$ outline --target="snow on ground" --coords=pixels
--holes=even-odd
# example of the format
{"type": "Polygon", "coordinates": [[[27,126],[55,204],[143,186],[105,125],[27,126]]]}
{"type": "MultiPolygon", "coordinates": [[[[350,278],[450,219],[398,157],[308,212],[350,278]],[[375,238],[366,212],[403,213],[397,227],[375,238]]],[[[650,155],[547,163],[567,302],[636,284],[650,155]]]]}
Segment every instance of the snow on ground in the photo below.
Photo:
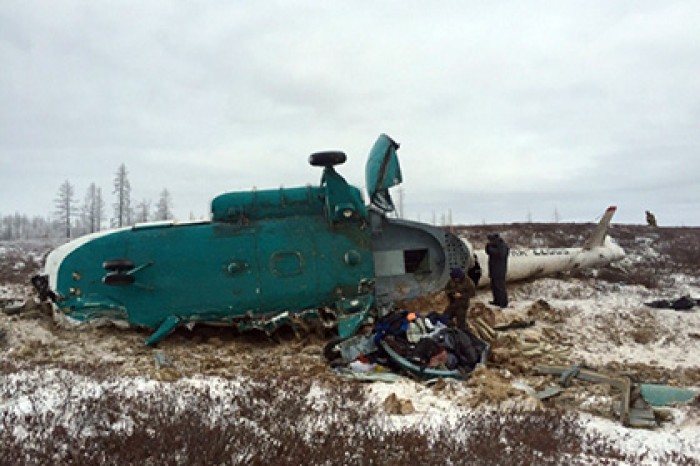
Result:
{"type": "Polygon", "coordinates": [[[665,290],[662,297],[640,286],[600,284],[544,278],[528,284],[517,286],[513,304],[514,311],[526,309],[534,298],[542,297],[565,317],[566,325],[558,327],[568,339],[573,348],[572,359],[588,366],[600,366],[610,362],[651,364],[674,368],[700,368],[700,313],[697,306],[693,311],[687,312],[646,307],[644,303],[658,299],[675,298],[685,295],[700,296],[700,288],[678,280],[679,284],[671,290],[665,290]]]}
{"type": "Polygon", "coordinates": [[[26,295],[27,291],[27,287],[23,285],[13,284],[4,284],[0,286],[0,299],[4,300],[11,303],[16,302],[21,303],[24,299],[26,295]]]}
{"type": "Polygon", "coordinates": [[[698,412],[691,413],[686,409],[674,409],[673,414],[678,418],[674,422],[653,430],[621,428],[618,422],[583,414],[586,430],[590,432],[599,432],[612,441],[624,452],[639,455],[647,454],[649,458],[649,464],[659,464],[654,460],[664,452],[677,452],[700,461],[700,426],[697,419],[698,412]],[[695,419],[688,420],[691,416],[695,419]]]}
{"type": "MultiPolygon", "coordinates": [[[[469,381],[445,381],[430,387],[406,378],[393,383],[360,384],[389,429],[410,425],[426,427],[450,423],[475,409],[534,409],[543,404],[526,393],[556,384],[556,377],[532,374],[533,366],[555,362],[566,365],[584,365],[609,373],[630,375],[640,382],[660,381],[700,390],[700,308],[685,312],[645,307],[645,302],[689,295],[700,298],[700,282],[696,276],[669,274],[664,289],[650,290],[643,286],[607,282],[591,278],[548,278],[510,286],[511,306],[502,312],[492,309],[498,321],[535,318],[536,324],[531,329],[508,331],[503,341],[508,357],[506,363],[492,364],[469,381]],[[530,337],[557,348],[571,349],[557,360],[544,355],[524,356],[506,345],[530,337]],[[414,411],[403,415],[389,415],[383,412],[383,402],[391,395],[410,401],[414,411]]],[[[249,383],[248,374],[297,368],[299,373],[325,382],[346,383],[335,378],[321,355],[322,340],[292,341],[281,345],[261,337],[233,336],[224,330],[175,334],[162,342],[157,351],[173,362],[170,369],[159,369],[154,362],[155,350],[143,346],[147,333],[108,327],[69,329],[57,325],[38,309],[20,316],[8,316],[0,312],[0,332],[5,332],[0,349],[0,360],[22,365],[19,371],[0,374],[0,385],[21,395],[0,398],[0,412],[26,413],[30,409],[52,409],[65,396],[68,385],[75,399],[96,397],[107,390],[118,391],[130,396],[140,393],[186,393],[191,389],[204,389],[223,403],[249,383]],[[112,376],[102,381],[61,369],[45,369],[50,363],[104,365],[112,376]]],[[[608,387],[579,383],[543,403],[581,412],[582,422],[588,432],[598,432],[615,441],[623,452],[636,453],[648,452],[651,459],[676,451],[700,461],[700,407],[680,406],[664,409],[664,422],[656,429],[637,429],[622,427],[613,410],[619,397],[608,387]]],[[[28,288],[21,283],[0,283],[0,298],[6,303],[28,296],[28,288]]],[[[643,262],[642,258],[659,256],[644,243],[644,250],[625,259],[627,268],[643,262]]],[[[480,289],[473,306],[488,308],[489,293],[480,289]]],[[[322,401],[327,385],[309,395],[322,401]]],[[[19,262],[13,255],[12,273],[19,262]]]]}

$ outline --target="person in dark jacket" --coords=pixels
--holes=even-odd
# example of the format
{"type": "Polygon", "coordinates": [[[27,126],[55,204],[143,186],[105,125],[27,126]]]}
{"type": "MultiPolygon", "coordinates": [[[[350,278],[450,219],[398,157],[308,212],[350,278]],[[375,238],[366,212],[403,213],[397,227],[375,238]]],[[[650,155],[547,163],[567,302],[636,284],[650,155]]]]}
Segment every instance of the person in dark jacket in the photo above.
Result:
{"type": "Polygon", "coordinates": [[[498,233],[488,234],[488,241],[486,247],[486,252],[489,257],[488,264],[488,271],[491,282],[491,288],[493,296],[493,301],[489,303],[503,308],[508,307],[508,300],[506,286],[507,265],[509,250],[508,246],[498,233]]]}
{"type": "Polygon", "coordinates": [[[648,226],[657,227],[657,223],[656,218],[654,214],[647,210],[646,212],[645,210],[646,219],[648,226]]]}
{"type": "Polygon", "coordinates": [[[453,321],[456,327],[463,330],[467,330],[467,314],[470,302],[470,298],[474,297],[476,293],[476,289],[471,279],[466,277],[464,271],[460,268],[452,268],[450,272],[450,279],[445,288],[445,292],[449,301],[448,305],[443,314],[448,316],[450,321],[453,321]]]}
{"type": "Polygon", "coordinates": [[[474,264],[468,269],[467,274],[477,288],[479,282],[482,275],[482,271],[476,254],[473,255],[474,260],[474,264]]]}

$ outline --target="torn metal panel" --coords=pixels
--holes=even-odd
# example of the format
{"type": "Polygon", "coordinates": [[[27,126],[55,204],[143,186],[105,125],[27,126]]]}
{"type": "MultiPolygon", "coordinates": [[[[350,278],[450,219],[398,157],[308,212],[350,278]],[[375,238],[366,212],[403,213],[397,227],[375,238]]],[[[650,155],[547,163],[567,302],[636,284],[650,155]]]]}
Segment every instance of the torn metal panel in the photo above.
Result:
{"type": "Polygon", "coordinates": [[[563,387],[551,386],[540,391],[535,393],[534,396],[539,399],[542,400],[550,398],[559,394],[563,391],[563,387]]]}
{"type": "Polygon", "coordinates": [[[652,406],[658,407],[663,406],[670,406],[674,404],[691,402],[698,393],[694,390],[666,385],[656,384],[640,384],[640,393],[644,400],[652,406]]]}
{"type": "Polygon", "coordinates": [[[573,378],[591,382],[608,384],[619,390],[621,394],[619,409],[619,414],[622,424],[626,426],[637,427],[654,427],[658,426],[653,411],[649,406],[641,397],[635,397],[634,403],[631,402],[633,388],[638,388],[632,384],[629,377],[624,376],[616,377],[605,375],[589,369],[584,369],[577,366],[536,366],[535,370],[542,374],[561,375],[560,384],[566,388],[573,378]]]}

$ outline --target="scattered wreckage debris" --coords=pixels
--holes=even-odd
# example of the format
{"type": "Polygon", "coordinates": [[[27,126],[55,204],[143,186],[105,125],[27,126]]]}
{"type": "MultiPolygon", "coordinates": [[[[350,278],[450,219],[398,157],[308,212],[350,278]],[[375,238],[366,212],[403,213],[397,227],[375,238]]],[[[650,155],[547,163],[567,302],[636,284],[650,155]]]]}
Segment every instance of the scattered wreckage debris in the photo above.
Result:
{"type": "Polygon", "coordinates": [[[661,384],[644,383],[640,385],[640,394],[650,405],[654,407],[671,406],[675,404],[683,404],[692,402],[695,397],[700,395],[700,393],[690,389],[661,384]]]}
{"type": "Polygon", "coordinates": [[[41,313],[47,315],[51,315],[52,313],[51,304],[43,302],[37,302],[33,297],[25,300],[15,299],[11,299],[0,301],[0,305],[3,313],[9,316],[13,316],[22,314],[26,315],[32,313],[41,313]]]}
{"type": "MultiPolygon", "coordinates": [[[[544,301],[540,299],[523,316],[513,316],[476,302],[470,310],[467,331],[447,326],[447,316],[432,311],[426,315],[410,310],[396,310],[386,315],[376,323],[369,334],[331,340],[324,349],[324,356],[339,376],[350,379],[370,381],[395,379],[384,374],[389,371],[405,374],[420,380],[429,380],[437,378],[467,379],[475,368],[491,363],[503,368],[509,368],[521,373],[528,372],[533,358],[538,358],[539,362],[560,363],[567,361],[571,347],[552,344],[548,340],[558,336],[552,328],[531,329],[537,324],[533,316],[541,316],[550,322],[556,319],[548,317],[556,312],[544,301]]],[[[425,302],[421,302],[425,307],[433,308],[425,302]]]]}
{"type": "MultiPolygon", "coordinates": [[[[338,376],[352,380],[392,382],[405,375],[428,384],[447,379],[464,380],[467,385],[476,389],[465,403],[473,408],[485,403],[498,405],[504,408],[516,406],[537,409],[546,406],[547,400],[557,397],[567,405],[575,402],[577,390],[570,390],[574,379],[603,385],[599,388],[588,387],[587,391],[612,397],[615,406],[600,409],[600,414],[613,411],[625,427],[656,428],[668,413],[658,409],[678,403],[689,403],[698,396],[696,391],[665,384],[668,380],[652,383],[635,383],[640,379],[622,368],[616,371],[620,375],[610,375],[587,368],[567,365],[573,347],[567,345],[555,328],[559,320],[557,313],[546,301],[539,300],[526,310],[515,313],[493,309],[480,303],[474,303],[468,321],[469,329],[464,334],[483,344],[479,360],[464,370],[447,364],[449,351],[442,352],[427,342],[423,333],[415,333],[416,328],[426,330],[434,326],[448,332],[463,332],[454,328],[441,327],[440,314],[434,312],[424,316],[417,312],[395,311],[377,322],[369,334],[330,341],[324,352],[338,376]],[[533,373],[533,365],[535,374],[559,375],[558,385],[535,384],[530,386],[527,380],[533,373]],[[419,345],[434,349],[417,349],[419,345]],[[537,320],[542,320],[544,325],[537,325],[537,320]]],[[[397,400],[392,400],[390,413],[400,414],[397,400]]]]}
{"type": "MultiPolygon", "coordinates": [[[[358,373],[354,378],[369,380],[375,379],[374,373],[389,370],[409,375],[414,378],[422,380],[438,378],[466,379],[478,364],[485,364],[489,350],[489,344],[468,331],[446,326],[446,316],[433,312],[426,316],[405,310],[391,312],[377,321],[370,333],[343,339],[333,339],[324,348],[324,355],[334,368],[348,367],[358,373]]],[[[339,370],[339,374],[347,374],[346,370],[339,370]]]]}
{"type": "Polygon", "coordinates": [[[162,351],[156,351],[154,355],[154,361],[156,369],[169,368],[173,368],[173,361],[162,351]]]}
{"type": "Polygon", "coordinates": [[[555,318],[556,312],[543,300],[538,300],[522,315],[516,316],[491,309],[483,305],[477,305],[471,312],[469,322],[470,330],[489,344],[491,348],[489,359],[490,363],[522,373],[529,372],[530,361],[535,358],[552,363],[561,363],[567,361],[572,347],[556,343],[562,341],[561,337],[555,329],[546,325],[535,328],[538,319],[547,324],[559,323],[561,316],[555,318]]]}
{"type": "Polygon", "coordinates": [[[22,301],[14,299],[0,298],[0,307],[3,313],[7,315],[15,315],[20,313],[24,307],[25,303],[22,301]]]}
{"type": "Polygon", "coordinates": [[[658,427],[658,422],[653,408],[672,406],[676,404],[684,404],[691,403],[698,394],[695,390],[662,384],[648,383],[634,383],[629,376],[612,376],[603,374],[596,371],[578,366],[537,366],[533,369],[540,374],[559,375],[559,381],[560,387],[549,387],[535,394],[539,399],[546,399],[557,395],[570,385],[573,378],[595,383],[607,384],[620,391],[620,401],[618,411],[621,423],[625,426],[634,427],[658,427]]]}
{"type": "Polygon", "coordinates": [[[700,306],[700,299],[691,297],[687,295],[673,300],[664,299],[643,303],[648,307],[660,309],[671,309],[679,311],[685,311],[693,309],[696,306],[700,306]]]}
{"type": "Polygon", "coordinates": [[[618,377],[608,376],[589,369],[585,369],[578,366],[563,367],[559,366],[535,366],[535,371],[541,374],[560,375],[559,383],[563,387],[568,387],[574,378],[596,383],[608,384],[620,391],[621,395],[619,407],[620,422],[625,426],[636,427],[656,427],[657,423],[653,411],[647,402],[637,395],[638,387],[632,384],[631,379],[625,376],[618,377]]]}

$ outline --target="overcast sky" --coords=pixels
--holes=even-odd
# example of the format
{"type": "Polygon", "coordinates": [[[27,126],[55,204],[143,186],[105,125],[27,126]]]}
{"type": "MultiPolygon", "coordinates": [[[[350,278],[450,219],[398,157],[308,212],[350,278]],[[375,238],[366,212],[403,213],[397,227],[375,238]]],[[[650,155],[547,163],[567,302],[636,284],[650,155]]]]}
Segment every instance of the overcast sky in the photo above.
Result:
{"type": "Polygon", "coordinates": [[[331,148],[346,151],[349,161],[338,169],[348,181],[363,189],[365,157],[378,135],[385,132],[401,144],[404,216],[429,222],[450,212],[455,223],[554,221],[555,210],[562,221],[595,221],[611,203],[619,207],[615,222],[644,224],[644,210],[654,211],[661,225],[700,225],[700,1],[469,2],[465,1],[162,1],[0,1],[0,214],[52,215],[59,184],[69,179],[81,202],[91,182],[101,187],[111,216],[113,178],[121,162],[127,166],[134,204],[148,198],[154,205],[164,187],[170,191],[178,220],[208,217],[210,199],[225,191],[287,187],[318,183],[321,170],[306,163],[310,153],[331,148]]]}

